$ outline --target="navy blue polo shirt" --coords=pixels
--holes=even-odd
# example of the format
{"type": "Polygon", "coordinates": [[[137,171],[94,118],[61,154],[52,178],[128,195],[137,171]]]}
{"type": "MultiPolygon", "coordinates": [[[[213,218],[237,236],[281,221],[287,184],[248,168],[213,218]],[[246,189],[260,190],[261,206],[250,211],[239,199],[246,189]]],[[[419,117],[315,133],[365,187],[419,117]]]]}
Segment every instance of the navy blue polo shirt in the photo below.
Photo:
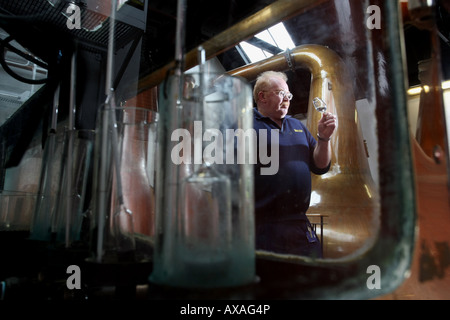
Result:
{"type": "Polygon", "coordinates": [[[273,221],[302,220],[306,219],[305,213],[309,207],[311,191],[311,172],[318,175],[326,173],[330,166],[322,169],[316,167],[313,160],[313,152],[317,142],[302,122],[288,115],[284,118],[281,128],[269,118],[262,115],[254,108],[254,128],[258,137],[257,150],[257,163],[255,167],[255,218],[257,224],[273,221]],[[261,175],[261,167],[270,167],[270,163],[266,165],[261,164],[259,154],[260,150],[259,141],[262,134],[267,134],[267,141],[268,145],[265,152],[270,153],[272,149],[271,140],[271,130],[279,130],[279,141],[274,150],[278,150],[279,156],[279,162],[278,171],[273,175],[261,175]]]}

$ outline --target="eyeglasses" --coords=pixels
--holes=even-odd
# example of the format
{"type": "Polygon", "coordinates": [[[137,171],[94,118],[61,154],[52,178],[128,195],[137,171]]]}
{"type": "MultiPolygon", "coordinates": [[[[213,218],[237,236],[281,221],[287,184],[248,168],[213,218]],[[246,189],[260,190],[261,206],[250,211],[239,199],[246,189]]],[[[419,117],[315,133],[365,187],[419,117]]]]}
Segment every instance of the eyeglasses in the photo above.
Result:
{"type": "Polygon", "coordinates": [[[276,90],[278,91],[262,91],[265,92],[273,92],[277,93],[278,96],[283,99],[286,98],[290,101],[291,99],[292,101],[293,95],[293,94],[289,92],[287,92],[283,90],[278,90],[280,91],[276,90]]]}

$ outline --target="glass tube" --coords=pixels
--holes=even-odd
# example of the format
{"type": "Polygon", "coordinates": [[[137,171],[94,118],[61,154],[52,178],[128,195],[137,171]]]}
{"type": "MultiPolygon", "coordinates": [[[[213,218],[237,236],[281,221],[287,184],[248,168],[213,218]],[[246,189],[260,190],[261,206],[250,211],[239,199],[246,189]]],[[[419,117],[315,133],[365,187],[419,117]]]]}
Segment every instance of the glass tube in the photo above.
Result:
{"type": "Polygon", "coordinates": [[[91,257],[87,260],[100,263],[111,263],[148,261],[151,257],[154,232],[154,184],[150,178],[154,176],[155,138],[154,134],[157,121],[157,113],[147,109],[131,107],[118,107],[114,108],[103,108],[99,114],[94,160],[94,183],[91,222],[91,257]],[[116,119],[113,124],[110,119],[116,119]],[[115,117],[110,117],[113,112],[115,117]]]}
{"type": "Polygon", "coordinates": [[[86,203],[90,198],[90,196],[86,197],[86,191],[88,186],[92,164],[93,157],[92,157],[95,138],[95,130],[89,130],[77,129],[75,130],[68,130],[66,135],[65,152],[63,159],[62,165],[64,169],[61,178],[60,188],[56,205],[55,216],[56,221],[55,238],[58,243],[65,243],[65,247],[70,247],[73,242],[80,240],[81,227],[87,207],[86,203]]]}
{"type": "Polygon", "coordinates": [[[246,159],[251,159],[252,149],[249,144],[241,148],[237,142],[242,140],[242,133],[252,130],[252,113],[253,107],[250,85],[241,79],[219,74],[208,74],[205,81],[206,92],[199,87],[201,74],[190,74],[183,77],[183,97],[179,99],[178,90],[180,81],[176,75],[170,78],[160,92],[161,119],[159,130],[156,192],[157,196],[157,234],[155,240],[154,267],[150,280],[156,283],[179,287],[226,287],[243,285],[252,282],[255,276],[254,262],[253,169],[250,161],[238,161],[239,155],[246,159]]]}

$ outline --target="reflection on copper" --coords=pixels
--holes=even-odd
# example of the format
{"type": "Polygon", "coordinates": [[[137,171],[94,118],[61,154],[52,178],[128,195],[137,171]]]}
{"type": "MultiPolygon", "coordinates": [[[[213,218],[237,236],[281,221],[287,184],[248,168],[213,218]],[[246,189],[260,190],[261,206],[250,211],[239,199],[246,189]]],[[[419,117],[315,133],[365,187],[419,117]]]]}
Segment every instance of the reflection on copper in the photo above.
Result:
{"type": "MultiPolygon", "coordinates": [[[[417,122],[417,129],[415,133],[415,138],[426,156],[433,160],[442,171],[446,173],[448,191],[450,192],[450,165],[449,161],[450,155],[447,138],[447,127],[445,119],[445,107],[443,89],[443,80],[441,68],[442,62],[438,27],[436,22],[433,2],[425,2],[417,0],[408,2],[409,16],[404,18],[404,25],[412,25],[416,28],[428,31],[430,39],[430,51],[429,58],[418,62],[419,80],[421,85],[419,111],[417,122]]],[[[441,3],[442,6],[448,8],[448,4],[441,3]]]]}
{"type": "Polygon", "coordinates": [[[122,171],[122,180],[124,201],[126,205],[133,213],[133,227],[135,232],[143,236],[153,237],[154,233],[155,199],[153,184],[149,179],[150,177],[147,166],[149,161],[154,162],[154,153],[147,154],[154,150],[148,150],[149,144],[149,136],[150,126],[155,124],[157,120],[157,114],[147,109],[138,109],[131,107],[124,111],[124,134],[122,166],[127,169],[122,171]]]}
{"type": "MultiPolygon", "coordinates": [[[[324,230],[324,258],[336,259],[365,252],[374,243],[379,226],[379,219],[380,213],[378,191],[372,178],[364,146],[364,142],[356,111],[356,106],[351,79],[343,61],[335,52],[323,46],[317,45],[302,45],[289,52],[296,67],[307,67],[311,73],[311,84],[307,120],[307,125],[314,137],[317,132],[317,124],[322,114],[316,111],[312,105],[312,97],[319,97],[327,104],[329,112],[336,114],[338,119],[338,125],[331,142],[332,150],[332,165],[328,174],[321,176],[312,175],[312,192],[313,198],[308,213],[326,215],[326,221],[327,226],[324,230]]],[[[284,54],[280,54],[265,60],[230,71],[231,75],[243,77],[250,81],[256,78],[261,72],[269,70],[288,71],[290,66],[284,54]]]]}
{"type": "MultiPolygon", "coordinates": [[[[330,243],[334,241],[337,241],[337,243],[351,243],[357,240],[355,236],[353,234],[349,234],[341,233],[331,229],[331,228],[324,227],[323,233],[330,243]]],[[[337,245],[335,246],[339,249],[336,250],[342,253],[343,249],[342,245],[337,245]]]]}
{"type": "Polygon", "coordinates": [[[420,100],[416,136],[417,141],[426,154],[438,163],[446,164],[445,155],[447,149],[446,144],[446,133],[445,116],[441,81],[439,71],[439,60],[433,59],[422,61],[419,62],[419,78],[423,89],[420,94],[420,100]],[[436,150],[441,151],[437,157],[436,150]]]}

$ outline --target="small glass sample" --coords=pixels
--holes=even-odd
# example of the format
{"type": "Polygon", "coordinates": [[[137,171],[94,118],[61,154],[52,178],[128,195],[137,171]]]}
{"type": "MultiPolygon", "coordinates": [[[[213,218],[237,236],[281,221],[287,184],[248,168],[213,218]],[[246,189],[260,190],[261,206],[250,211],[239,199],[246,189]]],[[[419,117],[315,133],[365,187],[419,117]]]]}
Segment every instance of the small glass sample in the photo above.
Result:
{"type": "Polygon", "coordinates": [[[325,102],[320,98],[319,97],[315,97],[313,100],[313,104],[316,110],[322,113],[326,112],[327,108],[327,106],[325,102]]]}

